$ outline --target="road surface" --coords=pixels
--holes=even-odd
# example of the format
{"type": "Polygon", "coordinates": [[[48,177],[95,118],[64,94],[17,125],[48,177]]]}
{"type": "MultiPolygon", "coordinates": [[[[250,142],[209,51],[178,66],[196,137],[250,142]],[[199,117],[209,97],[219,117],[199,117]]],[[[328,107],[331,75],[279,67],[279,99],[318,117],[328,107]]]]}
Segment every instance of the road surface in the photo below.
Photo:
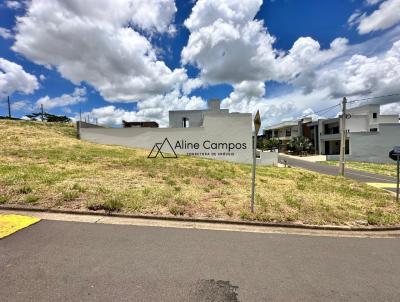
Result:
{"type": "MultiPolygon", "coordinates": [[[[356,180],[360,182],[369,183],[375,183],[388,184],[388,188],[383,185],[381,187],[391,191],[395,192],[396,190],[393,184],[396,184],[396,178],[379,174],[375,174],[346,168],[345,171],[345,177],[356,180]]],[[[279,162],[286,161],[289,166],[297,167],[316,172],[329,175],[337,176],[339,168],[335,166],[332,166],[325,164],[310,162],[303,160],[283,155],[279,155],[279,162]]]]}
{"type": "Polygon", "coordinates": [[[0,301],[16,301],[259,301],[400,301],[400,238],[344,238],[271,234],[117,225],[107,225],[43,220],[0,241],[0,301]]]}

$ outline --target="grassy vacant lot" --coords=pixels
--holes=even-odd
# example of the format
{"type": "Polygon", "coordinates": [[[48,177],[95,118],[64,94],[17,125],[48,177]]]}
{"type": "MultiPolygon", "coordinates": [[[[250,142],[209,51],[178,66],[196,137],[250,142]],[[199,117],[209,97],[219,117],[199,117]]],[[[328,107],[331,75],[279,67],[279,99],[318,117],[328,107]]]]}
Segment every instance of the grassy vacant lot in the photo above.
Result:
{"type": "Polygon", "coordinates": [[[251,166],[182,156],[177,159],[147,159],[147,150],[93,144],[75,139],[75,130],[72,125],[45,124],[38,122],[0,121],[0,203],[29,205],[53,208],[88,209],[100,211],[120,211],[132,213],[171,215],[232,219],[247,219],[263,221],[287,221],[314,224],[398,224],[400,220],[400,207],[394,202],[394,198],[388,193],[344,178],[327,176],[292,168],[258,167],[257,176],[256,213],[252,214],[248,210],[251,166]]]}
{"type": "MultiPolygon", "coordinates": [[[[397,165],[395,161],[393,161],[393,164],[383,163],[372,163],[362,162],[346,161],[346,167],[351,169],[363,171],[373,173],[390,176],[396,177],[397,165]]],[[[338,161],[323,161],[325,162],[320,162],[322,163],[330,165],[338,166],[338,161]]]]}

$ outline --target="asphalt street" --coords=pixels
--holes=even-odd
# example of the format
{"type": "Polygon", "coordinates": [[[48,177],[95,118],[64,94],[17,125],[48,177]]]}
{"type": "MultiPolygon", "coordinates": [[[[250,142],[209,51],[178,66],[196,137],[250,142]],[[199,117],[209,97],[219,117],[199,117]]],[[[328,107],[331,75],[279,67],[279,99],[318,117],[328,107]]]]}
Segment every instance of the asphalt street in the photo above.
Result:
{"type": "Polygon", "coordinates": [[[400,301],[400,238],[346,238],[219,231],[85,223],[52,221],[43,220],[0,241],[0,301],[286,301],[400,301]]]}
{"type": "MultiPolygon", "coordinates": [[[[329,175],[337,176],[339,168],[335,166],[305,161],[282,155],[279,155],[279,162],[286,161],[289,166],[297,167],[316,172],[329,175]]],[[[345,177],[366,183],[382,183],[395,184],[397,178],[378,174],[376,174],[345,168],[345,177]]],[[[384,188],[394,192],[397,190],[393,187],[384,188]]]]}

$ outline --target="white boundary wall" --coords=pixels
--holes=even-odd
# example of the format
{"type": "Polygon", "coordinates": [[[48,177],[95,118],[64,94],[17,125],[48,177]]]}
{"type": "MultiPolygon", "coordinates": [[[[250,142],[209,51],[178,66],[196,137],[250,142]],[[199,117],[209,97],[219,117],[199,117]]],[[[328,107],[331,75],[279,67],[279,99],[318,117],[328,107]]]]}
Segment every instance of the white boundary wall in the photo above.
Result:
{"type": "MultiPolygon", "coordinates": [[[[161,143],[167,138],[177,154],[186,154],[215,159],[243,163],[252,163],[252,115],[235,113],[224,115],[210,113],[204,116],[204,127],[175,128],[89,128],[81,127],[80,132],[81,139],[97,143],[118,145],[148,149],[149,153],[156,143],[161,143]],[[188,145],[190,146],[183,146],[182,141],[188,145]],[[229,150],[229,146],[234,148],[229,150]],[[217,145],[218,149],[213,148],[217,145]]],[[[267,157],[259,161],[260,164],[277,164],[277,153],[276,155],[267,157]]],[[[170,153],[168,148],[161,150],[170,153]]]]}
{"type": "MultiPolygon", "coordinates": [[[[395,163],[387,156],[394,146],[400,146],[400,124],[379,124],[379,132],[358,132],[350,133],[349,137],[350,145],[350,154],[346,155],[346,159],[363,162],[391,163],[395,163]]],[[[338,160],[339,156],[337,155],[328,155],[327,160],[338,160]]]]}

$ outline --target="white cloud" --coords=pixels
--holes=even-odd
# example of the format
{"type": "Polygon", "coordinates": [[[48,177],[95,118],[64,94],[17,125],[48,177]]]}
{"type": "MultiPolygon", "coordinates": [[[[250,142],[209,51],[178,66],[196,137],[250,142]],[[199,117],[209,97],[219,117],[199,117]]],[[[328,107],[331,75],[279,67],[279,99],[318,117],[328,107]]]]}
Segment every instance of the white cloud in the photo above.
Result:
{"type": "MultiPolygon", "coordinates": [[[[14,98],[10,98],[10,102],[11,110],[12,115],[14,116],[15,112],[25,112],[34,110],[32,105],[29,101],[25,100],[18,100],[16,101],[12,99],[14,98]]],[[[8,114],[8,106],[7,102],[0,102],[0,108],[4,109],[7,114],[8,114]]]]}
{"type": "Polygon", "coordinates": [[[366,4],[371,6],[374,5],[375,5],[383,1],[384,0],[366,0],[366,4]]]}
{"type": "Polygon", "coordinates": [[[23,68],[23,67],[15,63],[2,58],[0,58],[0,97],[3,97],[7,95],[11,95],[15,92],[29,94],[35,91],[39,86],[37,79],[34,75],[27,73],[23,68]]]}
{"type": "Polygon", "coordinates": [[[352,56],[344,62],[331,66],[327,66],[318,72],[312,87],[315,89],[320,89],[324,87],[329,87],[332,95],[340,96],[363,95],[369,94],[378,95],[385,95],[397,92],[400,90],[398,83],[400,82],[400,40],[397,40],[388,51],[376,56],[369,57],[364,55],[357,54],[352,56]]]}
{"type": "Polygon", "coordinates": [[[58,97],[52,98],[48,96],[43,97],[36,101],[36,107],[40,107],[42,104],[45,110],[49,110],[58,107],[63,107],[73,105],[79,103],[84,102],[87,100],[86,95],[86,88],[82,87],[84,88],[75,88],[73,93],[71,94],[64,94],[58,97]]]}
{"type": "Polygon", "coordinates": [[[173,0],[92,0],[88,1],[72,0],[67,1],[61,0],[48,1],[44,0],[33,0],[28,6],[25,16],[17,17],[15,41],[13,49],[38,64],[56,67],[63,77],[70,80],[77,85],[83,81],[87,82],[97,89],[106,100],[131,102],[144,99],[167,92],[187,78],[185,70],[180,68],[172,71],[164,62],[157,59],[156,51],[152,46],[149,39],[134,29],[138,29],[151,36],[158,32],[162,33],[168,31],[176,10],[173,0]]]}
{"type": "Polygon", "coordinates": [[[47,78],[42,74],[41,73],[39,77],[40,81],[43,81],[47,78]]]}
{"type": "MultiPolygon", "coordinates": [[[[395,25],[400,22],[400,0],[386,0],[380,4],[379,8],[369,15],[363,14],[356,17],[358,18],[350,17],[349,22],[354,24],[354,22],[359,23],[358,28],[358,32],[361,34],[366,34],[372,32],[386,29],[391,27],[395,25]]],[[[370,1],[369,0],[370,4],[375,4],[380,1],[370,1]]]]}
{"type": "Polygon", "coordinates": [[[217,1],[205,0],[200,0],[196,2],[189,17],[185,22],[185,25],[191,32],[199,30],[200,28],[210,26],[217,20],[228,21],[237,24],[244,24],[254,19],[262,3],[262,0],[250,0],[246,1],[234,0],[221,0],[217,1]]]}
{"type": "Polygon", "coordinates": [[[222,107],[229,108],[231,112],[250,112],[254,114],[259,109],[262,120],[262,127],[278,123],[285,120],[292,120],[304,115],[304,111],[310,108],[321,109],[336,104],[337,100],[331,97],[328,89],[324,89],[316,90],[310,93],[306,94],[300,91],[296,91],[274,97],[263,97],[265,86],[263,82],[244,82],[234,86],[234,91],[226,98],[222,102],[222,107]]]}
{"type": "Polygon", "coordinates": [[[11,101],[11,109],[17,111],[28,111],[33,109],[33,107],[32,105],[29,101],[25,100],[22,100],[18,101],[11,101]]]}
{"type": "Polygon", "coordinates": [[[342,54],[346,49],[348,40],[341,38],[335,39],[331,44],[330,49],[322,50],[318,42],[309,37],[302,37],[298,39],[288,53],[274,49],[273,44],[276,38],[269,34],[262,21],[253,20],[261,5],[262,1],[253,1],[245,2],[238,0],[222,1],[202,0],[197,2],[190,17],[184,23],[190,31],[189,39],[181,54],[183,64],[192,64],[200,69],[203,80],[210,83],[223,83],[236,84],[245,81],[265,81],[272,80],[285,82],[292,81],[301,83],[313,75],[312,70],[342,54]]]}
{"type": "Polygon", "coordinates": [[[22,7],[23,5],[23,1],[17,1],[9,0],[5,2],[6,6],[11,9],[18,9],[22,7]]]}
{"type": "Polygon", "coordinates": [[[192,91],[203,86],[204,84],[201,78],[192,78],[190,79],[189,79],[183,83],[182,88],[183,93],[186,95],[190,94],[192,91]]]}
{"type": "MultiPolygon", "coordinates": [[[[177,89],[165,95],[161,95],[150,98],[138,103],[137,111],[129,111],[112,106],[101,107],[93,109],[89,112],[82,113],[83,117],[88,116],[98,119],[98,124],[106,125],[121,126],[122,120],[131,121],[156,121],[163,127],[168,126],[168,110],[189,110],[202,109],[206,108],[207,104],[202,98],[195,96],[189,97],[181,95],[177,89]]],[[[74,119],[79,119],[78,114],[74,119]]]]}
{"type": "Polygon", "coordinates": [[[0,36],[5,39],[11,39],[13,38],[13,34],[12,34],[11,30],[10,30],[6,28],[0,27],[0,36]]]}
{"type": "Polygon", "coordinates": [[[389,114],[387,115],[399,114],[400,116],[400,101],[399,101],[396,103],[386,104],[381,106],[381,114],[389,114]]]}

